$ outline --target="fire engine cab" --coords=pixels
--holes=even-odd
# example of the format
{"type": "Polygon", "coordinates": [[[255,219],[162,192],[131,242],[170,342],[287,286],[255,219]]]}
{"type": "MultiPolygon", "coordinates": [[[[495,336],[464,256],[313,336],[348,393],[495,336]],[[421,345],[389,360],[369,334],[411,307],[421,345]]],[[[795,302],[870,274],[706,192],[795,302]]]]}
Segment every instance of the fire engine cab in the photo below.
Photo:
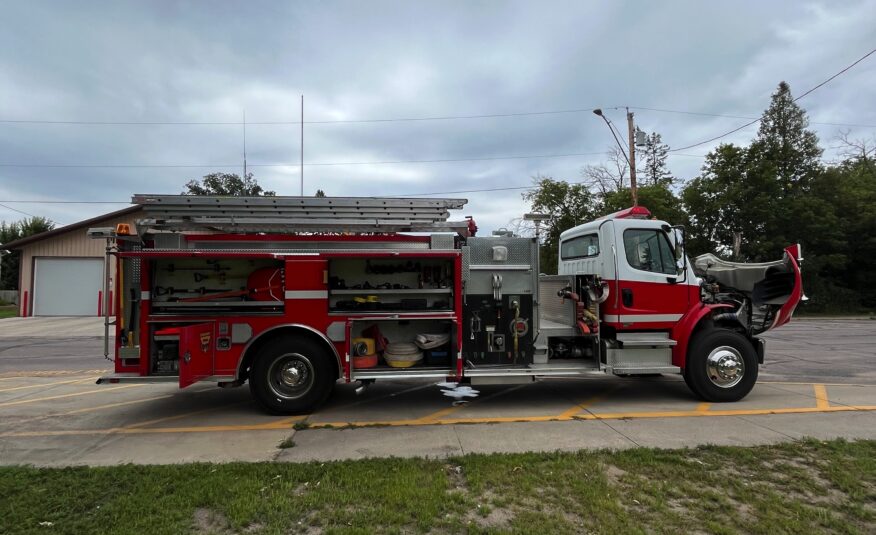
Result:
{"type": "Polygon", "coordinates": [[[764,342],[756,335],[788,322],[802,296],[799,246],[788,247],[781,261],[758,264],[731,263],[709,254],[690,262],[684,253],[683,229],[653,219],[644,207],[634,207],[567,230],[561,235],[558,275],[540,275],[537,239],[509,236],[478,237],[473,219],[449,221],[450,211],[465,206],[464,199],[241,197],[134,195],[132,203],[143,206],[144,216],[134,228],[89,229],[90,236],[107,240],[107,268],[115,261],[117,278],[107,281],[106,351],[113,354],[116,369],[97,383],[173,381],[183,388],[200,381],[213,381],[226,388],[249,383],[252,395],[268,413],[310,412],[326,400],[337,381],[367,384],[380,379],[431,379],[476,384],[506,384],[595,373],[622,375],[681,374],[696,396],[709,401],[738,401],[752,389],[764,356],[764,342]]]}

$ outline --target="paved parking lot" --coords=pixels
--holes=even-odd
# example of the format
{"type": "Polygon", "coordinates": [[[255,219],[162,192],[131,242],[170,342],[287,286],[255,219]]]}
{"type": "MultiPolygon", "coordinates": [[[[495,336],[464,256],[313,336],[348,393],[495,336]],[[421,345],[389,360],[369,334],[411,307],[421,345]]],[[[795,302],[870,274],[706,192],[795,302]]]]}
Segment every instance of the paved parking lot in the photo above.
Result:
{"type": "MultiPolygon", "coordinates": [[[[475,452],[579,449],[596,447],[623,448],[637,446],[679,447],[707,443],[730,444],[772,443],[807,436],[823,437],[876,438],[876,375],[873,370],[876,321],[800,322],[771,336],[769,351],[771,360],[754,391],[743,401],[731,404],[698,403],[678,377],[638,378],[593,377],[540,382],[524,385],[479,387],[479,398],[457,407],[431,383],[408,381],[380,381],[357,397],[353,385],[339,385],[331,401],[316,413],[302,417],[278,417],[261,414],[250,399],[247,387],[225,390],[203,383],[181,391],[174,385],[94,385],[96,377],[105,371],[100,339],[86,328],[58,337],[22,335],[0,328],[0,462],[44,465],[142,463],[243,460],[302,460],[421,455],[442,456],[475,452]]],[[[45,332],[30,324],[23,324],[31,332],[45,332]]],[[[63,332],[63,324],[55,323],[55,332],[63,332]]]]}

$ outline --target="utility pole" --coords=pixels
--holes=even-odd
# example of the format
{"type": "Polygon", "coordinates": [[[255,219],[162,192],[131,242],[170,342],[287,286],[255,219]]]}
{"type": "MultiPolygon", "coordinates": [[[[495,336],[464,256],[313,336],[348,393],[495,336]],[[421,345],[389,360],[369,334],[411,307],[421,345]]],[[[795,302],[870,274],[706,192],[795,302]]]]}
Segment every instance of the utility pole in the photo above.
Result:
{"type": "Polygon", "coordinates": [[[629,145],[629,161],[630,169],[631,191],[633,206],[638,206],[636,169],[635,165],[636,161],[635,152],[635,138],[634,115],[628,108],[626,108],[627,112],[629,145]]]}
{"type": "Polygon", "coordinates": [[[247,171],[246,148],[246,120],[245,109],[243,112],[243,179],[245,182],[247,175],[247,171]]]}
{"type": "Polygon", "coordinates": [[[301,144],[300,149],[300,196],[304,197],[304,97],[302,93],[301,98],[301,113],[300,136],[300,140],[301,144]]]}

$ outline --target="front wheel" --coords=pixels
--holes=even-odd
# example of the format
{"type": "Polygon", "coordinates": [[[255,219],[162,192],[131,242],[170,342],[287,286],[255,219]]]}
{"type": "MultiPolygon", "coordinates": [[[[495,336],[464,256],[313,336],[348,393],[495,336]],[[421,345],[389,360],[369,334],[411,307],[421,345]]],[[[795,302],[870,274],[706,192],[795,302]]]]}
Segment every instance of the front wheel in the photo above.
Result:
{"type": "Polygon", "coordinates": [[[711,402],[729,402],[741,400],[750,392],[756,383],[758,372],[758,359],[754,348],[746,337],[734,331],[718,328],[705,330],[698,334],[692,342],[688,353],[684,378],[689,387],[698,397],[711,402]]]}
{"type": "Polygon", "coordinates": [[[305,338],[283,337],[268,342],[259,352],[251,368],[249,378],[251,394],[262,408],[271,414],[298,414],[312,411],[327,399],[334,385],[333,358],[326,349],[314,341],[305,338]]]}

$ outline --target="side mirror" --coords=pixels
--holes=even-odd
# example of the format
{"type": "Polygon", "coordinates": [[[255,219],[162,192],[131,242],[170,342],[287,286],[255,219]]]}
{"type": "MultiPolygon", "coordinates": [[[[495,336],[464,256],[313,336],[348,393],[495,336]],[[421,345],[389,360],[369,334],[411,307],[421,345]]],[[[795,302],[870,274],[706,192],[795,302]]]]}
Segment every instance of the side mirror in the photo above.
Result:
{"type": "Polygon", "coordinates": [[[678,276],[683,277],[681,281],[686,281],[687,273],[687,258],[685,248],[685,230],[683,226],[673,226],[672,229],[673,235],[675,239],[675,247],[676,263],[678,276]]]}

